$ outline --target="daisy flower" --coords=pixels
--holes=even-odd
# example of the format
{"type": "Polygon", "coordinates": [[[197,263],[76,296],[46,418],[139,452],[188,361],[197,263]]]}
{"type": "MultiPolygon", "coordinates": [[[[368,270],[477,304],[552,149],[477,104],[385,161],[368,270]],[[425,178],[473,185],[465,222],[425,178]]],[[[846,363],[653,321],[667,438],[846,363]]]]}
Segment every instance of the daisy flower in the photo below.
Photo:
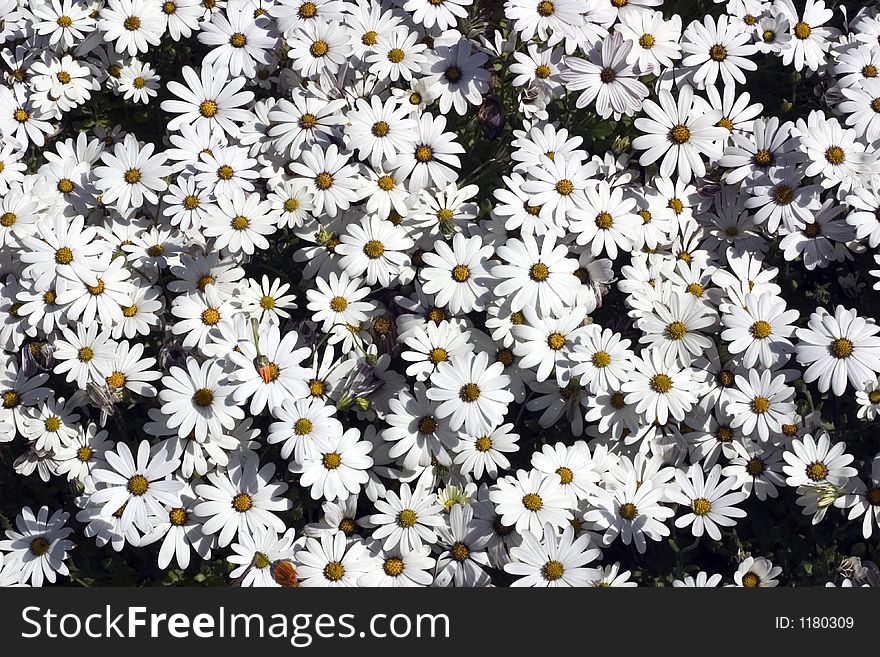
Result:
{"type": "Polygon", "coordinates": [[[434,252],[427,252],[422,255],[424,266],[419,275],[424,280],[423,289],[425,293],[434,295],[436,304],[448,307],[450,311],[456,315],[484,309],[489,290],[486,286],[488,275],[485,269],[485,263],[494,250],[491,246],[484,246],[479,234],[467,239],[460,232],[453,237],[451,247],[444,241],[439,240],[434,243],[434,252]]]}
{"type": "Polygon", "coordinates": [[[862,389],[856,391],[856,400],[859,405],[857,416],[861,419],[869,421],[875,420],[880,414],[880,380],[876,379],[872,379],[864,383],[862,389]]]}
{"type": "Polygon", "coordinates": [[[496,479],[500,470],[510,469],[510,461],[503,454],[517,452],[519,448],[517,442],[519,435],[511,432],[514,424],[508,423],[495,428],[491,431],[475,436],[459,433],[459,442],[455,449],[456,454],[452,462],[461,469],[462,473],[472,473],[475,479],[481,479],[484,473],[491,479],[496,479]]]}
{"type": "Polygon", "coordinates": [[[332,333],[331,343],[343,341],[343,349],[348,350],[352,348],[354,337],[350,327],[360,327],[374,309],[373,302],[362,300],[372,291],[358,278],[352,278],[344,271],[339,274],[331,272],[326,280],[322,277],[316,277],[315,282],[316,289],[307,289],[306,294],[309,301],[307,308],[313,312],[312,319],[321,325],[321,330],[326,333],[332,333]]]}
{"type": "Polygon", "coordinates": [[[186,369],[174,366],[170,368],[169,375],[162,377],[163,390],[159,394],[159,399],[162,403],[162,411],[168,418],[169,427],[176,428],[180,437],[186,437],[193,433],[197,441],[204,442],[208,435],[217,435],[235,426],[235,421],[244,418],[244,411],[233,403],[232,395],[234,391],[233,386],[227,384],[223,368],[216,362],[206,361],[200,365],[196,359],[190,357],[186,361],[186,369]]]}
{"type": "Polygon", "coordinates": [[[513,351],[515,355],[520,357],[519,366],[525,368],[536,368],[537,381],[544,381],[554,372],[557,384],[562,387],[568,384],[574,362],[571,357],[574,346],[588,330],[583,324],[586,314],[584,308],[577,308],[564,312],[558,319],[552,316],[540,317],[531,307],[527,306],[523,308],[526,324],[514,326],[512,332],[516,342],[513,351]]]}
{"type": "Polygon", "coordinates": [[[488,354],[481,352],[475,356],[471,353],[440,363],[430,378],[432,387],[426,393],[430,400],[441,402],[436,411],[437,418],[447,418],[451,429],[456,430],[463,426],[468,434],[478,434],[502,423],[509,403],[513,400],[513,395],[507,388],[511,378],[503,374],[504,365],[498,361],[488,365],[488,354]]]}
{"type": "Polygon", "coordinates": [[[159,4],[142,0],[108,0],[108,5],[101,9],[97,27],[103,34],[104,41],[113,42],[116,53],[126,52],[129,56],[134,56],[141,52],[147,52],[150,46],[158,46],[166,26],[166,17],[162,14],[159,4]]]}
{"type": "Polygon", "coordinates": [[[836,29],[823,26],[834,16],[833,10],[825,7],[823,0],[807,0],[803,13],[799,13],[792,0],[775,0],[772,11],[786,19],[791,27],[793,38],[787,41],[780,52],[783,64],[787,66],[793,63],[795,69],[801,71],[805,66],[814,72],[825,62],[825,53],[831,45],[831,39],[839,33],[836,29]]]}
{"type": "Polygon", "coordinates": [[[839,185],[842,193],[848,192],[864,170],[869,160],[864,144],[856,140],[856,132],[852,129],[843,128],[836,118],[826,118],[822,111],[813,110],[805,121],[799,118],[792,131],[793,135],[800,138],[800,149],[807,154],[809,160],[804,173],[808,176],[816,176],[821,174],[820,183],[826,189],[839,185]]]}
{"type": "Polygon", "coordinates": [[[208,342],[209,334],[212,330],[219,330],[223,332],[234,332],[232,321],[234,309],[231,299],[225,297],[221,298],[220,291],[213,283],[209,282],[204,286],[204,291],[190,294],[177,296],[174,300],[171,310],[171,314],[179,319],[171,328],[171,332],[175,335],[184,335],[182,345],[185,349],[197,346],[201,349],[205,348],[208,342]]]}
{"type": "Polygon", "coordinates": [[[782,573],[782,568],[777,566],[773,566],[772,562],[763,557],[756,557],[748,556],[740,563],[734,576],[735,586],[747,588],[760,587],[777,587],[779,583],[776,577],[782,573]]]}
{"type": "Polygon", "coordinates": [[[514,527],[518,532],[529,531],[539,540],[543,538],[545,526],[549,524],[554,531],[568,526],[574,515],[568,509],[569,501],[557,480],[545,477],[537,470],[526,471],[519,469],[515,476],[509,475],[498,480],[490,490],[489,498],[494,503],[504,525],[514,527]]]}
{"type": "Polygon", "coordinates": [[[790,413],[796,409],[792,400],[796,391],[792,387],[785,385],[785,375],[774,376],[770,370],[765,370],[759,374],[754,370],[749,370],[748,378],[736,374],[736,388],[730,391],[725,410],[731,417],[731,427],[739,427],[745,436],[752,437],[756,432],[761,441],[766,442],[772,436],[779,435],[790,413]]]}
{"type": "Polygon", "coordinates": [[[285,294],[290,288],[290,284],[281,282],[278,278],[271,280],[264,274],[260,282],[254,279],[247,279],[247,289],[242,291],[241,306],[242,311],[256,318],[260,323],[264,320],[271,324],[281,324],[282,320],[290,318],[288,310],[297,308],[294,294],[285,294]]]}
{"type": "MultiPolygon", "coordinates": [[[[409,83],[415,73],[420,73],[427,59],[423,53],[428,47],[419,41],[419,34],[404,27],[399,27],[390,32],[386,37],[378,40],[371,54],[366,55],[366,61],[370,66],[368,71],[379,79],[387,79],[395,83],[399,78],[409,83]]],[[[421,105],[422,98],[418,98],[415,105],[421,105]]],[[[413,105],[411,97],[408,105],[413,105]]]]}
{"type": "Polygon", "coordinates": [[[271,210],[271,202],[263,200],[259,193],[246,194],[239,189],[233,189],[231,195],[222,194],[217,197],[218,210],[206,219],[203,226],[203,235],[215,238],[214,244],[216,248],[224,249],[232,253],[242,252],[249,255],[254,253],[255,249],[269,249],[269,243],[265,236],[274,233],[277,229],[277,220],[271,210]]]}
{"type": "Polygon", "coordinates": [[[171,168],[165,165],[166,155],[161,152],[154,155],[154,145],[149,143],[141,147],[134,135],[128,134],[122,142],[115,145],[112,153],[102,153],[101,159],[105,166],[95,168],[96,184],[102,193],[104,204],[114,203],[120,212],[124,212],[130,208],[136,209],[141,207],[145,202],[158,203],[157,192],[165,191],[167,184],[163,178],[171,174],[171,168]]]}
{"type": "Polygon", "coordinates": [[[570,357],[575,364],[570,373],[576,377],[594,393],[602,391],[617,390],[623,382],[627,380],[634,366],[632,359],[634,354],[629,350],[630,340],[622,339],[621,335],[607,328],[600,330],[597,326],[596,330],[588,330],[580,334],[572,349],[570,357]]]}
{"type": "Polygon", "coordinates": [[[456,356],[460,356],[473,350],[473,345],[469,340],[469,334],[458,329],[454,326],[447,322],[439,323],[429,322],[423,326],[414,326],[405,337],[400,338],[405,346],[401,354],[402,360],[413,363],[406,368],[406,375],[414,377],[416,381],[423,381],[431,375],[440,363],[447,361],[456,356]]]}
{"type": "Polygon", "coordinates": [[[18,583],[41,587],[44,582],[55,583],[58,575],[67,576],[69,571],[65,562],[69,551],[74,548],[74,543],[68,539],[74,530],[65,526],[69,517],[68,513],[58,510],[49,515],[49,508],[45,506],[40,507],[35,515],[30,506],[24,506],[15,519],[15,529],[6,529],[5,540],[0,541],[0,550],[6,553],[4,568],[7,572],[17,571],[16,579],[18,583]]]}
{"type": "Polygon", "coordinates": [[[573,273],[578,267],[578,261],[568,257],[568,250],[564,244],[557,244],[557,238],[552,234],[545,234],[539,246],[535,235],[522,235],[521,239],[511,239],[495,250],[502,263],[491,268],[491,275],[498,280],[494,292],[499,298],[509,298],[511,311],[516,312],[529,305],[539,314],[551,313],[558,315],[573,303],[580,281],[573,273]]]}
{"type": "Polygon", "coordinates": [[[589,244],[592,256],[598,256],[604,252],[613,260],[617,258],[618,249],[629,250],[632,245],[631,235],[640,221],[634,210],[637,201],[631,197],[625,197],[622,189],[618,187],[612,189],[606,181],[601,182],[584,190],[586,199],[580,207],[573,208],[567,213],[571,221],[570,228],[577,236],[577,243],[584,245],[589,244]]]}
{"type": "Polygon", "coordinates": [[[220,547],[228,546],[236,535],[252,535],[261,528],[270,528],[280,533],[288,529],[275,512],[290,509],[293,503],[282,496],[288,487],[286,483],[273,483],[272,478],[275,472],[275,465],[270,463],[260,467],[257,456],[253,454],[244,458],[230,458],[230,466],[223,472],[213,472],[207,475],[210,483],[197,484],[194,488],[201,501],[194,508],[195,515],[205,520],[201,530],[207,535],[218,534],[218,543],[220,547]]]}
{"type": "Polygon", "coordinates": [[[350,163],[347,153],[341,153],[335,144],[329,145],[325,150],[315,143],[309,150],[303,151],[300,162],[291,163],[290,169],[314,196],[313,202],[316,209],[322,209],[329,217],[336,217],[338,210],[347,210],[352,202],[357,200],[356,188],[358,184],[355,178],[356,167],[350,163]]]}
{"type": "Polygon", "coordinates": [[[673,356],[676,361],[684,365],[690,364],[695,358],[704,353],[713,346],[712,339],[704,335],[716,322],[714,315],[707,312],[706,307],[691,296],[672,294],[669,299],[669,304],[655,303],[652,312],[644,314],[637,324],[644,334],[640,339],[640,343],[646,344],[661,357],[673,356]]]}
{"type": "Polygon", "coordinates": [[[66,374],[66,382],[75,382],[80,389],[85,390],[88,383],[102,380],[109,372],[109,367],[115,355],[115,344],[111,338],[109,330],[104,330],[99,334],[99,326],[96,321],[88,327],[78,324],[75,334],[69,327],[61,329],[63,338],[55,341],[53,354],[56,364],[53,370],[56,374],[66,374]]]}
{"type": "Polygon", "coordinates": [[[238,405],[251,398],[249,410],[254,416],[267,408],[271,411],[288,399],[306,398],[309,393],[308,381],[314,373],[312,369],[303,367],[302,363],[311,350],[306,347],[297,348],[300,337],[296,331],[286,332],[283,337],[277,324],[263,323],[251,340],[238,340],[236,348],[228,357],[234,367],[230,375],[231,382],[235,385],[234,398],[238,405]]]}
{"type": "Polygon", "coordinates": [[[369,570],[358,579],[358,587],[411,587],[428,586],[434,582],[432,572],[436,565],[435,560],[430,556],[431,550],[429,546],[425,545],[411,550],[383,550],[376,554],[373,569],[369,570]]]}
{"type": "Polygon", "coordinates": [[[770,368],[781,366],[789,360],[794,347],[789,339],[795,332],[794,324],[800,313],[796,310],[786,310],[786,301],[768,293],[757,295],[750,293],[744,297],[745,307],[731,304],[722,318],[725,329],[721,334],[721,339],[729,342],[728,351],[732,354],[743,354],[743,366],[750,368],[759,362],[763,367],[770,368]]]}
{"type": "Polygon", "coordinates": [[[281,450],[281,458],[290,459],[292,454],[295,461],[301,463],[308,457],[318,456],[322,446],[343,434],[344,429],[342,424],[335,416],[336,410],[334,406],[324,403],[322,399],[309,398],[296,400],[287,399],[280,405],[273,408],[272,415],[277,421],[272,423],[269,429],[268,444],[282,443],[281,450]]]}
{"type": "Polygon", "coordinates": [[[752,35],[733,24],[725,14],[716,19],[706,14],[702,24],[696,20],[683,32],[681,45],[684,55],[681,62],[684,67],[695,69],[692,76],[693,83],[700,89],[715,85],[719,74],[726,86],[732,86],[738,83],[745,84],[746,80],[743,70],[757,70],[757,64],[748,58],[756,52],[756,47],[751,43],[752,35]]]}
{"type": "Polygon", "coordinates": [[[89,501],[102,506],[101,513],[103,517],[109,517],[124,507],[119,520],[119,529],[124,532],[132,523],[144,532],[151,528],[147,514],[160,515],[165,514],[165,506],[180,506],[179,494],[185,483],[167,477],[181,465],[178,459],[167,459],[162,455],[151,455],[150,444],[146,439],[139,443],[136,458],[125,443],[117,442],[115,450],[106,450],[103,455],[104,463],[92,470],[92,475],[96,481],[107,485],[91,494],[89,501]]]}
{"type": "Polygon", "coordinates": [[[237,542],[230,545],[235,554],[228,556],[227,561],[238,566],[228,575],[245,587],[279,587],[272,574],[273,563],[283,560],[291,561],[294,556],[294,529],[289,529],[279,536],[278,532],[270,528],[257,528],[253,534],[240,534],[237,542]]]}
{"type": "Polygon", "coordinates": [[[682,368],[676,361],[674,352],[669,351],[665,358],[657,349],[647,349],[640,358],[634,361],[635,367],[630,379],[621,386],[625,404],[636,404],[636,411],[645,414],[649,421],[655,421],[665,425],[670,416],[676,420],[682,421],[698,399],[697,394],[702,386],[694,377],[690,368],[682,368]]]}
{"type": "Polygon", "coordinates": [[[290,471],[300,475],[299,484],[305,488],[309,488],[312,499],[317,500],[324,499],[328,501],[343,500],[352,495],[357,495],[369,478],[367,472],[374,462],[369,453],[372,449],[371,442],[360,439],[360,433],[357,428],[351,428],[340,435],[333,436],[322,442],[316,451],[305,455],[301,463],[292,460],[289,465],[290,471]]]}
{"type": "MultiPolygon", "coordinates": [[[[453,107],[458,115],[463,115],[467,112],[469,104],[479,106],[482,102],[483,94],[489,90],[490,73],[481,67],[488,61],[488,54],[481,52],[473,52],[470,43],[466,41],[459,41],[450,47],[438,46],[429,55],[428,61],[422,69],[425,74],[423,81],[432,93],[436,94],[440,110],[445,116],[453,107]]],[[[443,0],[440,6],[455,6],[451,0],[443,0]]],[[[429,7],[434,3],[428,0],[429,7]]]]}
{"type": "Polygon", "coordinates": [[[619,535],[625,545],[634,543],[639,553],[644,554],[646,550],[646,537],[657,542],[670,533],[669,527],[663,522],[676,514],[673,509],[661,504],[665,499],[665,487],[661,486],[655,487],[651,481],[638,482],[635,472],[631,472],[622,486],[612,489],[600,489],[590,496],[590,503],[596,508],[587,512],[583,517],[587,522],[594,523],[595,528],[603,532],[603,544],[609,546],[619,535]]]}
{"type": "Polygon", "coordinates": [[[661,71],[672,67],[675,61],[681,58],[681,46],[679,45],[681,33],[681,17],[676,14],[671,16],[669,21],[664,21],[662,12],[649,10],[621,13],[615,30],[633,44],[627,56],[627,61],[640,74],[650,74],[659,75],[661,71]]]}
{"type": "Polygon", "coordinates": [[[435,586],[477,587],[486,586],[490,583],[490,578],[483,568],[490,564],[486,549],[491,537],[483,533],[475,520],[473,507],[455,504],[450,510],[448,520],[449,524],[438,527],[440,538],[438,542],[441,552],[438,558],[435,586]]]}
{"type": "Polygon", "coordinates": [[[581,108],[594,103],[599,117],[606,119],[612,116],[617,120],[622,115],[632,116],[641,106],[642,100],[650,94],[648,88],[639,80],[635,70],[628,60],[633,45],[631,41],[624,41],[624,35],[617,33],[595,45],[589,53],[587,60],[567,56],[564,61],[568,69],[561,73],[561,79],[566,85],[566,89],[575,91],[583,89],[576,102],[576,107],[581,108]]]}
{"type": "Polygon", "coordinates": [[[719,527],[733,527],[736,523],[735,518],[746,517],[746,512],[736,506],[747,498],[747,494],[743,492],[730,492],[736,483],[735,477],[727,477],[722,481],[721,465],[716,464],[705,478],[702,468],[698,465],[691,465],[686,473],[682,470],[675,470],[676,488],[668,489],[666,495],[672,501],[687,507],[689,511],[675,520],[675,527],[682,528],[690,526],[692,534],[699,539],[706,532],[712,540],[721,541],[721,534],[719,527]]]}
{"type": "Polygon", "coordinates": [[[6,140],[13,140],[24,145],[32,143],[38,148],[44,145],[46,137],[55,131],[49,119],[51,115],[35,106],[32,101],[28,100],[23,92],[3,86],[0,89],[0,132],[6,140]]]}
{"type": "Polygon", "coordinates": [[[864,79],[859,88],[842,88],[841,93],[848,99],[836,106],[841,112],[847,115],[845,120],[846,124],[853,127],[859,135],[863,135],[869,142],[877,140],[880,135],[880,80],[873,78],[864,79]]]}
{"type": "Polygon", "coordinates": [[[210,21],[202,21],[197,37],[199,42],[212,47],[202,62],[223,69],[227,69],[232,76],[244,75],[252,79],[256,72],[256,64],[271,64],[274,57],[272,50],[276,45],[276,36],[265,17],[257,17],[245,3],[227,5],[225,12],[214,13],[210,21]]]}
{"type": "Polygon", "coordinates": [[[808,434],[801,439],[792,440],[783,454],[785,465],[781,468],[786,477],[786,482],[790,487],[807,486],[814,487],[824,483],[838,487],[846,485],[849,479],[858,475],[858,471],[849,465],[855,457],[846,453],[846,445],[843,441],[832,445],[828,434],[823,432],[819,435],[817,440],[808,434]]]}
{"type": "Polygon", "coordinates": [[[289,56],[294,67],[303,77],[313,77],[323,73],[332,75],[344,66],[351,54],[351,48],[344,30],[340,29],[338,24],[331,21],[311,20],[291,33],[286,42],[290,45],[289,56]]]}
{"type": "Polygon", "coordinates": [[[876,379],[880,369],[880,337],[876,336],[880,329],[872,320],[859,317],[855,310],[849,310],[838,304],[833,315],[821,306],[811,314],[807,328],[800,328],[795,331],[799,341],[797,348],[797,361],[806,368],[803,377],[807,383],[816,381],[820,391],[824,392],[830,389],[837,396],[843,395],[848,382],[858,391],[866,381],[876,379]]]}
{"type": "Polygon", "coordinates": [[[187,568],[192,560],[191,551],[194,550],[199,559],[207,560],[211,558],[213,538],[202,533],[202,524],[192,511],[199,500],[188,484],[180,493],[182,504],[176,507],[169,507],[164,515],[159,517],[153,529],[145,536],[145,542],[149,543],[162,539],[157,561],[159,568],[168,568],[173,559],[181,569],[187,568]]]}
{"type": "Polygon", "coordinates": [[[349,224],[345,233],[340,236],[340,244],[335,247],[335,252],[341,256],[339,263],[352,277],[364,276],[367,284],[388,287],[399,275],[410,259],[407,252],[413,245],[404,228],[373,215],[364,217],[359,223],[349,224]]]}
{"type": "Polygon", "coordinates": [[[461,166],[457,153],[465,152],[464,148],[455,140],[455,133],[444,131],[447,125],[445,116],[434,116],[427,111],[419,117],[414,144],[409,150],[398,154],[392,165],[401,177],[409,179],[408,188],[411,193],[433,186],[442,189],[455,180],[457,175],[453,169],[461,166]]]}
{"type": "Polygon", "coordinates": [[[49,45],[57,51],[64,51],[69,50],[84,41],[85,37],[95,30],[96,23],[89,10],[85,5],[73,0],[52,0],[52,2],[42,3],[29,8],[34,17],[34,28],[37,34],[49,37],[49,45]]]}
{"type": "Polygon", "coordinates": [[[659,104],[649,100],[644,101],[643,107],[649,118],[637,118],[634,126],[644,134],[633,140],[633,148],[644,151],[638,162],[644,167],[663,157],[660,167],[660,176],[669,177],[677,169],[679,178],[687,183],[695,176],[704,176],[706,172],[703,156],[716,161],[723,154],[723,142],[729,134],[725,128],[716,126],[722,115],[719,110],[700,111],[700,103],[695,104],[693,90],[688,84],[680,88],[677,101],[666,88],[659,91],[659,104]]]}
{"type": "Polygon", "coordinates": [[[160,76],[156,75],[156,71],[149,64],[134,60],[122,70],[118,89],[123,93],[123,99],[148,104],[151,98],[157,95],[156,90],[159,86],[160,76]]]}
{"type": "Polygon", "coordinates": [[[412,147],[415,137],[416,120],[409,118],[408,108],[399,105],[392,99],[386,100],[384,104],[378,96],[373,96],[369,103],[363,99],[356,99],[356,110],[348,114],[349,126],[346,132],[350,138],[349,148],[358,151],[361,160],[368,160],[373,168],[378,167],[384,162],[392,162],[398,153],[408,150],[412,147]]]}
{"type": "Polygon", "coordinates": [[[506,573],[522,576],[511,585],[517,587],[583,587],[600,575],[595,568],[584,568],[585,565],[600,558],[601,550],[590,547],[590,534],[582,534],[576,538],[574,528],[569,526],[564,529],[561,536],[548,524],[544,529],[543,542],[528,530],[522,532],[522,545],[511,547],[511,561],[503,566],[506,573]]]}
{"type": "Polygon", "coordinates": [[[254,98],[252,91],[241,91],[247,79],[242,76],[235,76],[230,79],[228,69],[203,62],[198,74],[192,67],[184,66],[181,71],[187,86],[175,81],[167,82],[167,88],[177,99],[164,100],[161,104],[161,109],[176,115],[168,124],[168,129],[174,131],[185,125],[193,127],[205,126],[211,129],[215,126],[231,137],[240,135],[239,125],[251,119],[251,112],[242,107],[254,98]]]}
{"type": "Polygon", "coordinates": [[[372,536],[378,540],[383,540],[383,550],[390,550],[398,547],[403,551],[420,548],[424,544],[433,545],[437,540],[436,528],[445,524],[440,514],[443,507],[436,503],[436,497],[433,493],[417,485],[412,491],[408,484],[404,483],[400,487],[399,496],[392,491],[388,491],[385,500],[376,500],[375,507],[378,513],[369,516],[369,523],[375,527],[372,536]]]}
{"type": "Polygon", "coordinates": [[[321,587],[333,588],[357,586],[359,579],[369,572],[372,560],[361,540],[348,541],[342,531],[332,535],[326,533],[321,535],[319,539],[307,537],[300,550],[295,553],[294,561],[297,565],[297,570],[302,587],[321,587]]]}

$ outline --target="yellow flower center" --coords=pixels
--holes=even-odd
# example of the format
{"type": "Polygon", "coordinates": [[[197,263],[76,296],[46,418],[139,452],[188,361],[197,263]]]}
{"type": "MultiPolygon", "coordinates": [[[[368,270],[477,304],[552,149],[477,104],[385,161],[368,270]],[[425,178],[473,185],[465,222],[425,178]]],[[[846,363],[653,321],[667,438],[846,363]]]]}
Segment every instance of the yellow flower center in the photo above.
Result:
{"type": "Polygon", "coordinates": [[[491,439],[487,436],[479,436],[475,441],[474,445],[476,450],[482,453],[486,452],[491,449],[492,445],[491,439]]]}
{"type": "Polygon", "coordinates": [[[838,146],[830,146],[825,152],[825,159],[831,164],[835,166],[842,164],[845,159],[845,153],[843,149],[838,146]]]}
{"type": "Polygon", "coordinates": [[[419,433],[427,435],[433,434],[436,431],[438,424],[434,417],[430,416],[424,416],[419,421],[417,426],[419,433]]]}
{"type": "Polygon", "coordinates": [[[727,53],[726,48],[721,45],[716,44],[711,47],[709,51],[709,55],[711,60],[718,62],[724,61],[727,57],[727,53]]]}
{"type": "Polygon", "coordinates": [[[651,34],[645,33],[639,38],[638,42],[640,46],[644,49],[650,49],[654,46],[655,42],[655,37],[651,34]]]}
{"type": "Polygon", "coordinates": [[[631,521],[637,517],[638,513],[638,509],[633,503],[628,502],[621,505],[619,511],[619,515],[626,520],[631,521]]]}
{"type": "Polygon", "coordinates": [[[469,555],[469,548],[461,542],[456,542],[452,547],[450,551],[452,557],[455,561],[462,562],[468,559],[469,555]]]}
{"type": "Polygon", "coordinates": [[[768,399],[764,397],[759,396],[754,398],[753,398],[750,404],[751,411],[756,414],[762,414],[768,411],[770,407],[770,403],[768,399]]]}
{"type": "Polygon", "coordinates": [[[239,513],[243,513],[249,511],[253,506],[253,500],[251,496],[245,493],[237,493],[232,500],[232,508],[239,513]]]}
{"type": "Polygon", "coordinates": [[[542,566],[541,573],[545,580],[550,581],[554,581],[558,580],[563,576],[564,572],[563,564],[556,560],[550,560],[542,566]]]}
{"type": "MultiPolygon", "coordinates": [[[[405,57],[405,52],[401,49],[397,48],[393,48],[388,51],[387,58],[389,61],[396,64],[402,62],[405,57]]],[[[410,100],[411,104],[418,104],[422,101],[420,97],[419,100],[414,103],[410,100]]]]}
{"type": "Polygon", "coordinates": [[[464,282],[468,280],[470,276],[470,272],[468,267],[464,265],[456,265],[452,270],[452,277],[456,282],[460,283],[464,282]]]}
{"type": "Polygon", "coordinates": [[[555,189],[559,195],[566,196],[571,194],[574,190],[574,185],[570,180],[566,179],[562,179],[556,182],[555,189]]]}
{"type": "Polygon", "coordinates": [[[811,27],[806,23],[802,21],[795,24],[794,33],[795,37],[801,40],[807,39],[811,33],[811,27]]]}
{"type": "Polygon", "coordinates": [[[341,463],[341,457],[337,452],[333,452],[323,454],[322,460],[322,464],[325,469],[333,470],[339,467],[341,463]]]}
{"type": "Polygon", "coordinates": [[[325,41],[321,40],[317,40],[311,44],[309,51],[312,56],[317,58],[322,57],[326,55],[329,49],[328,45],[325,41]]]}
{"type": "Polygon", "coordinates": [[[126,378],[124,374],[118,371],[115,371],[105,378],[108,385],[112,388],[120,389],[123,388],[126,382],[126,378]]]}
{"type": "Polygon", "coordinates": [[[374,260],[379,258],[384,254],[385,248],[382,242],[375,240],[370,240],[364,245],[363,250],[364,254],[369,258],[374,260]]]}
{"type": "Polygon", "coordinates": [[[536,512],[542,509],[543,505],[543,500],[538,494],[532,493],[527,493],[522,499],[523,506],[530,512],[536,512]]]}
{"type": "Polygon", "coordinates": [[[679,145],[686,143],[690,138],[690,131],[686,126],[679,124],[670,129],[668,136],[671,141],[676,144],[679,145]]]}
{"type": "Polygon", "coordinates": [[[128,480],[127,489],[133,496],[141,496],[145,494],[149,487],[149,482],[143,475],[137,474],[128,480]]]}
{"type": "Polygon", "coordinates": [[[219,323],[221,319],[220,313],[217,309],[213,308],[208,308],[202,312],[201,316],[201,320],[204,325],[213,326],[219,323]]]}
{"type": "Polygon", "coordinates": [[[415,153],[415,157],[418,162],[423,163],[430,161],[432,159],[433,155],[432,149],[426,145],[421,145],[416,148],[415,153]]]}
{"type": "Polygon", "coordinates": [[[541,0],[537,5],[537,12],[540,16],[545,18],[550,16],[554,14],[555,8],[553,3],[549,0],[541,0]]]}
{"type": "Polygon", "coordinates": [[[705,498],[700,497],[692,501],[692,509],[694,514],[701,516],[708,514],[711,510],[711,503],[705,498]]]}
{"type": "Polygon", "coordinates": [[[673,385],[672,379],[668,375],[660,373],[653,375],[649,381],[649,388],[654,392],[660,394],[666,394],[672,389],[673,385]]]}
{"type": "Polygon", "coordinates": [[[757,339],[764,339],[770,336],[772,328],[770,324],[763,320],[759,320],[751,325],[749,331],[752,336],[757,339]]]}
{"type": "Polygon", "coordinates": [[[134,31],[140,29],[141,23],[139,17],[135,16],[128,16],[123,22],[123,26],[126,30],[130,31],[134,31]]]}
{"type": "Polygon", "coordinates": [[[820,462],[815,462],[806,466],[806,474],[808,478],[815,482],[821,481],[825,479],[828,473],[828,469],[826,465],[820,462]]]}
{"type": "Polygon", "coordinates": [[[480,396],[480,388],[474,383],[467,383],[460,388],[459,394],[460,400],[470,403],[475,402],[480,396]]]}
{"type": "Polygon", "coordinates": [[[759,587],[761,581],[758,575],[752,572],[749,572],[742,576],[742,586],[746,588],[750,588],[759,587]]]}
{"type": "Polygon", "coordinates": [[[557,332],[554,332],[549,335],[547,339],[547,343],[550,348],[555,351],[562,349],[565,345],[566,341],[565,337],[561,334],[557,332]]]}
{"type": "Polygon", "coordinates": [[[595,219],[595,223],[598,228],[603,230],[610,229],[613,224],[613,219],[612,215],[607,212],[603,211],[598,214],[595,219]]]}
{"type": "Polygon", "coordinates": [[[548,266],[541,262],[536,263],[530,268],[529,275],[533,281],[540,282],[547,280],[550,272],[548,266]]]}
{"type": "Polygon", "coordinates": [[[415,512],[409,509],[404,509],[397,514],[397,524],[401,527],[407,529],[415,525],[417,521],[417,517],[415,512]]]}
{"type": "Polygon", "coordinates": [[[245,46],[247,42],[246,36],[242,33],[238,32],[231,35],[229,42],[233,47],[237,48],[241,48],[245,46]]]}
{"type": "Polygon", "coordinates": [[[80,362],[89,362],[94,358],[94,354],[93,350],[89,347],[81,347],[77,353],[77,357],[80,362]]]}
{"type": "Polygon", "coordinates": [[[133,168],[127,170],[124,175],[124,179],[126,183],[131,184],[137,184],[141,179],[141,174],[139,170],[133,168]]]}
{"type": "Polygon", "coordinates": [[[192,397],[192,401],[199,407],[204,408],[211,406],[214,400],[214,394],[212,390],[207,388],[202,388],[197,390],[196,390],[192,397]]]}
{"type": "Polygon", "coordinates": [[[687,330],[686,325],[679,321],[675,321],[666,326],[665,330],[666,338],[673,340],[681,340],[686,336],[687,330]]]}
{"type": "Polygon", "coordinates": [[[839,359],[847,358],[852,355],[854,346],[852,342],[845,338],[838,338],[831,342],[829,349],[830,353],[835,357],[839,359]]]}

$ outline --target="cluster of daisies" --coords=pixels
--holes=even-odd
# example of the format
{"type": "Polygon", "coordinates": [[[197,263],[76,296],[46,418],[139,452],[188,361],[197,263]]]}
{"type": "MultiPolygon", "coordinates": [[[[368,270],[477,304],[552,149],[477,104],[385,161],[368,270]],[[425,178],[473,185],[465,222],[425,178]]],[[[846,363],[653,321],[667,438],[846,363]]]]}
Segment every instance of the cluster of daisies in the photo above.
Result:
{"type": "MultiPolygon", "coordinates": [[[[634,568],[661,541],[722,543],[748,522],[747,505],[768,504],[813,524],[855,522],[866,540],[880,521],[880,454],[872,458],[868,436],[880,410],[880,327],[865,309],[873,294],[859,277],[880,239],[880,15],[829,8],[822,0],[730,0],[691,17],[674,14],[658,0],[0,0],[0,349],[0,455],[5,479],[57,491],[50,504],[30,504],[9,485],[3,498],[19,500],[0,543],[0,585],[39,585],[65,580],[84,541],[110,553],[150,553],[160,568],[196,571],[208,560],[224,563],[229,583],[276,587],[273,564],[289,560],[302,586],[635,586],[634,568]],[[751,98],[768,70],[783,71],[783,107],[765,107],[751,98]],[[117,125],[100,120],[106,106],[149,111],[151,141],[120,115],[117,125]],[[839,405],[851,406],[858,445],[842,440],[839,405]],[[610,126],[607,144],[590,136],[596,126],[610,126]]],[[[788,576],[763,555],[742,553],[717,573],[694,564],[665,574],[674,586],[776,586],[788,576]]],[[[830,583],[861,586],[865,577],[849,576],[830,583]]]]}

